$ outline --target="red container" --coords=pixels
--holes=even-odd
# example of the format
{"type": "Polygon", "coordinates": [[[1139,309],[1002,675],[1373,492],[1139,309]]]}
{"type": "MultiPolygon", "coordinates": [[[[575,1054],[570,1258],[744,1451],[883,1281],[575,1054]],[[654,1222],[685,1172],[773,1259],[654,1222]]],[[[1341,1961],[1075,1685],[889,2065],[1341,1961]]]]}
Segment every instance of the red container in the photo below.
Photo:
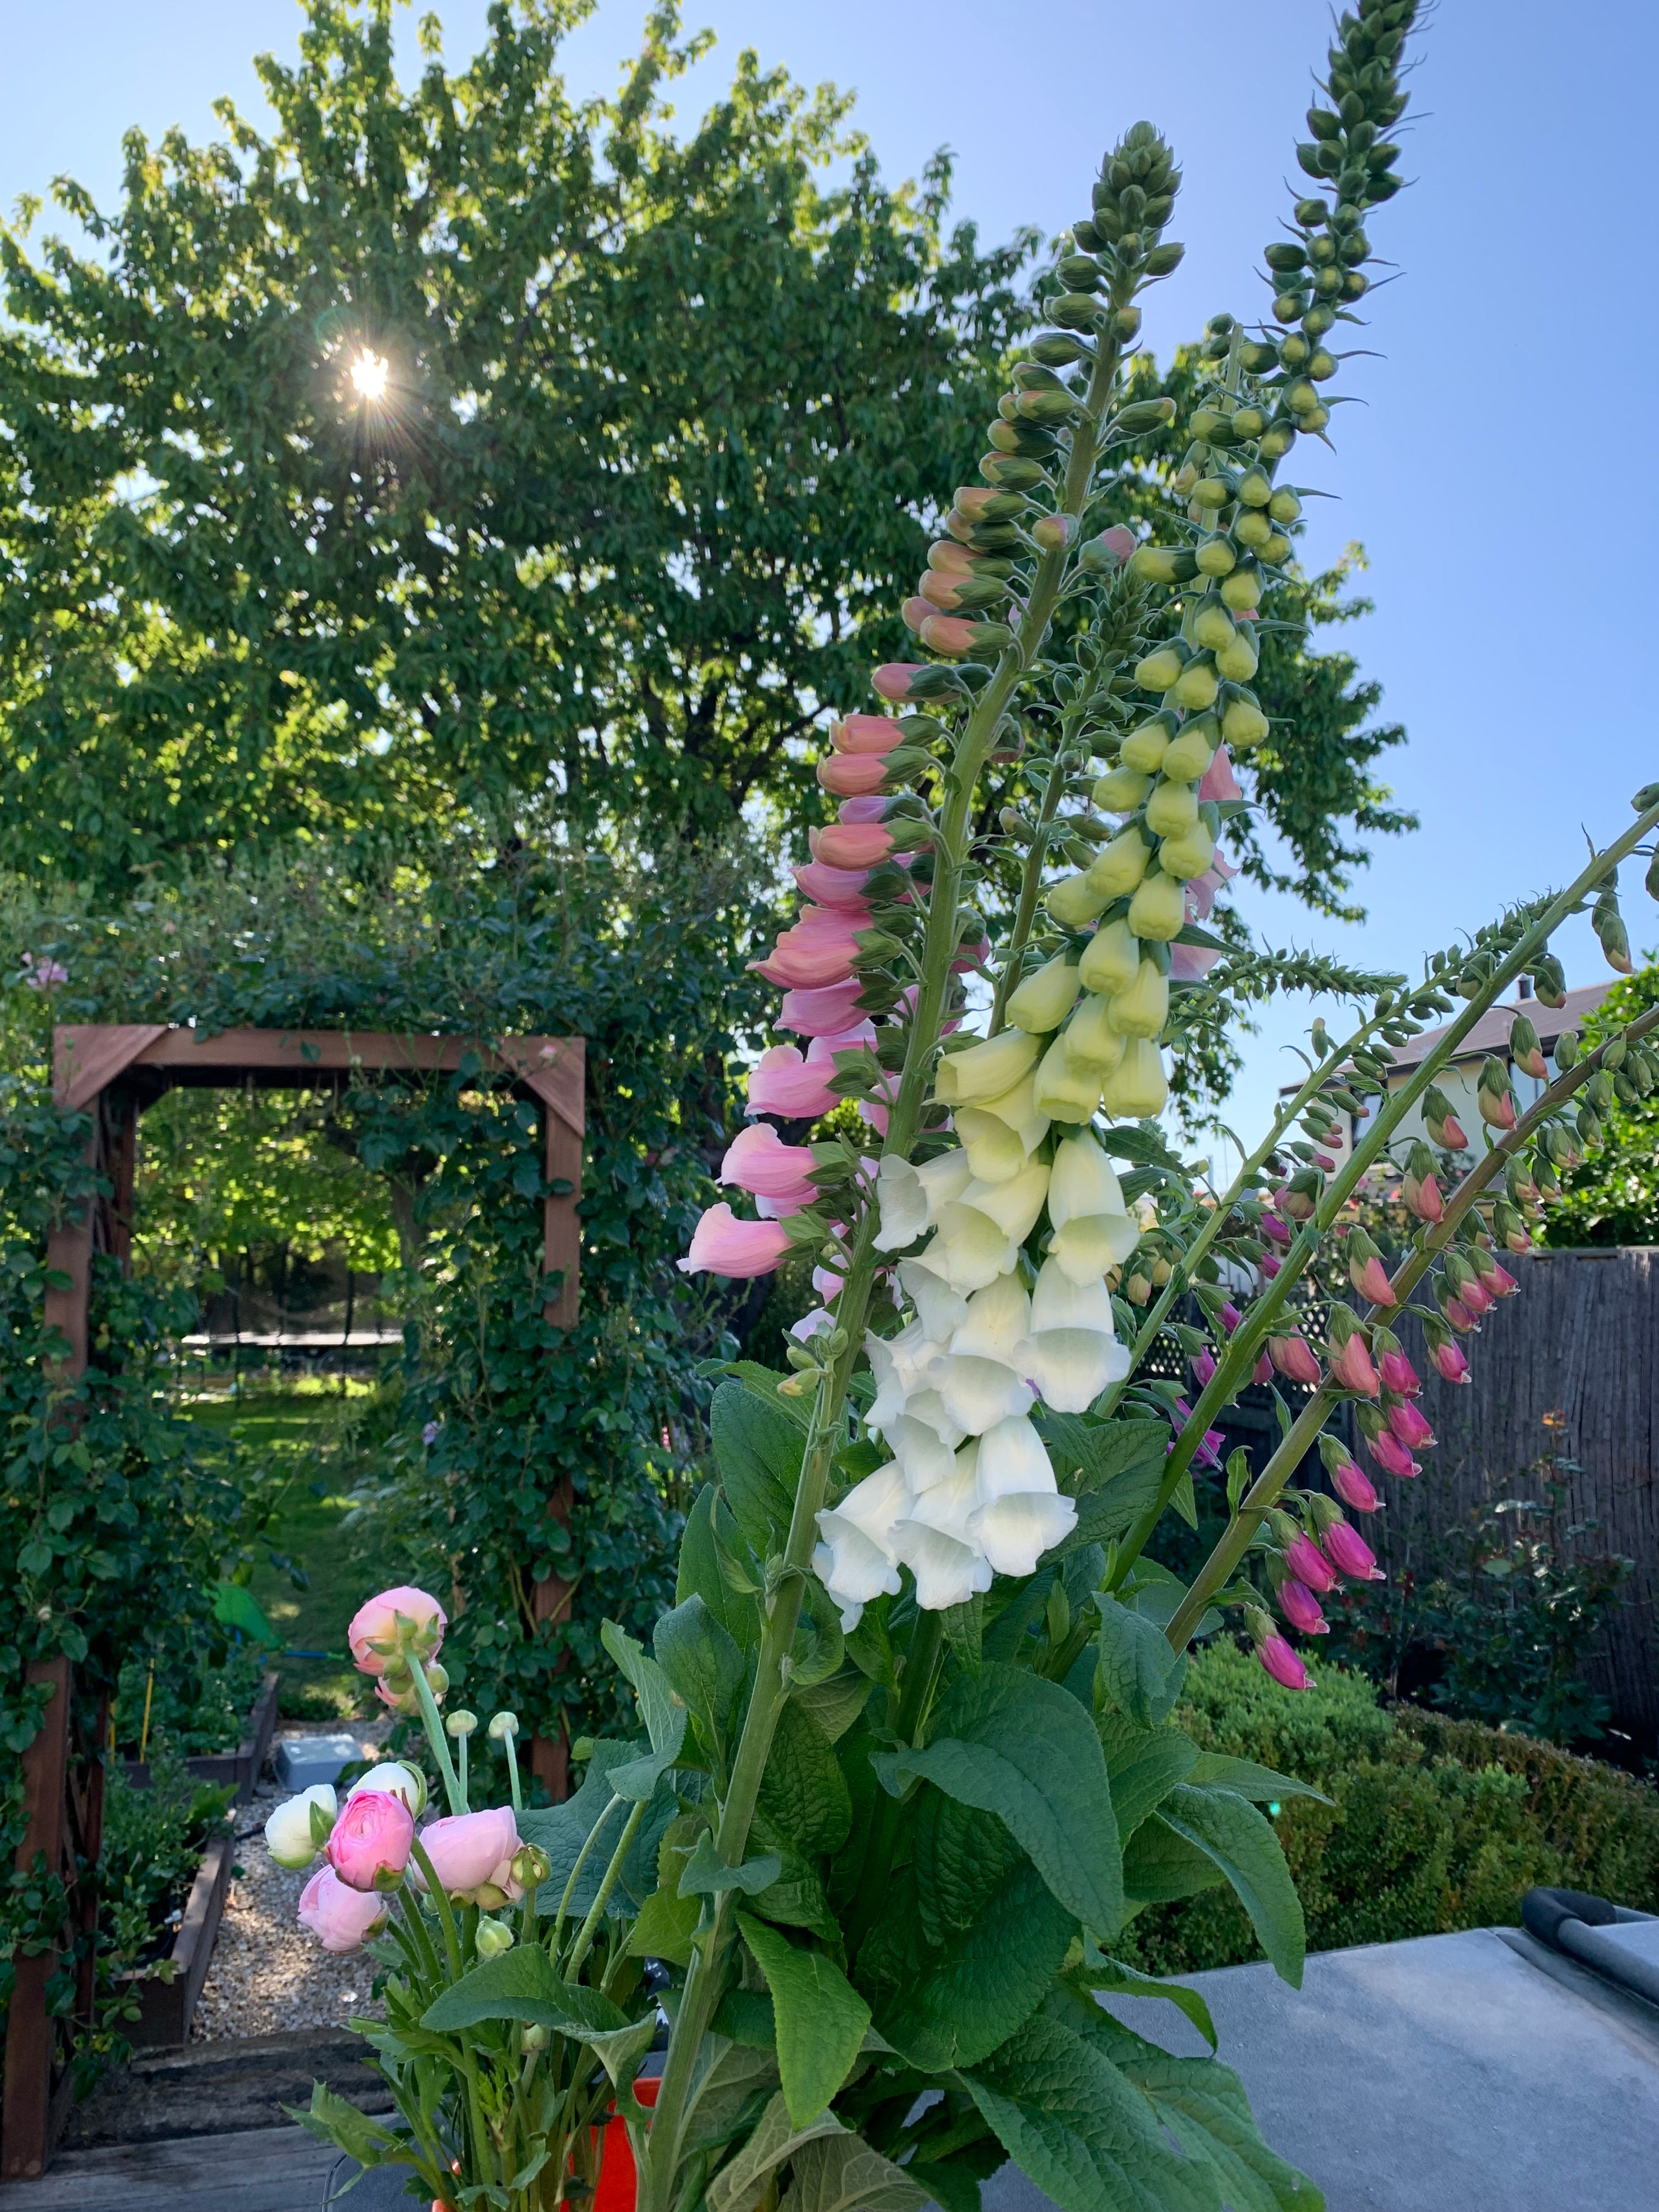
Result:
{"type": "MultiPolygon", "coordinates": [[[[600,2172],[592,2203],[592,2212],[634,2212],[638,2175],[626,2127],[620,2117],[612,2116],[605,2130],[604,2153],[600,2172]]],[[[636,2080],[635,2093],[641,2104],[650,2107],[656,2102],[659,2084],[657,2076],[636,2080]]]]}

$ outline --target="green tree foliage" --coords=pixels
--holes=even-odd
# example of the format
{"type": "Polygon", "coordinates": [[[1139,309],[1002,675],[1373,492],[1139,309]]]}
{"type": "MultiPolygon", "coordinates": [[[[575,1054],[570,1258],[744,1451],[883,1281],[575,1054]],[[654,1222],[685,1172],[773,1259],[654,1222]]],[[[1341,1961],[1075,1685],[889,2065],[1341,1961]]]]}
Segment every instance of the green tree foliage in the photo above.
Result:
{"type": "MultiPolygon", "coordinates": [[[[629,817],[660,840],[799,786],[795,744],[826,705],[862,706],[871,661],[906,648],[893,608],[926,550],[925,522],[972,471],[1004,354],[1030,319],[1018,280],[1034,235],[981,252],[972,225],[945,230],[950,165],[936,161],[918,186],[887,187],[837,94],[803,90],[743,55],[729,93],[682,142],[670,133],[661,95],[691,53],[668,6],[652,15],[639,64],[617,100],[573,102],[557,71],[574,4],[497,11],[471,66],[450,75],[435,53],[408,93],[393,78],[389,7],[313,1],[297,67],[259,64],[279,124],[267,140],[225,104],[222,143],[129,138],[123,202],[112,215],[67,182],[57,192],[93,250],[0,229],[6,324],[0,343],[0,864],[97,881],[107,894],[258,837],[325,835],[350,851],[384,831],[410,847],[465,819],[509,837],[526,804],[552,789],[572,837],[629,817]],[[382,400],[358,392],[351,372],[364,358],[386,366],[382,400]]],[[[1295,752],[1263,746],[1253,770],[1264,817],[1290,856],[1236,829],[1247,871],[1340,914],[1367,836],[1407,828],[1372,774],[1398,730],[1364,728],[1376,698],[1346,653],[1314,650],[1319,631],[1356,613],[1340,564],[1293,595],[1306,623],[1267,644],[1263,696],[1298,722],[1295,752]]],[[[1187,409],[1199,360],[1192,349],[1158,382],[1187,409]]],[[[1146,511],[1173,459],[1148,450],[1146,511]]]]}
{"type": "MultiPolygon", "coordinates": [[[[1602,1115],[1606,1133],[1603,1143],[1563,1181],[1564,1198],[1550,1208],[1545,1243],[1556,1247],[1659,1245],[1659,1096],[1643,1097],[1622,1069],[1613,1077],[1615,1101],[1602,1115]]],[[[1659,1001],[1659,963],[1651,963],[1616,984],[1583,1024],[1583,1043],[1592,1049],[1659,1001]]]]}

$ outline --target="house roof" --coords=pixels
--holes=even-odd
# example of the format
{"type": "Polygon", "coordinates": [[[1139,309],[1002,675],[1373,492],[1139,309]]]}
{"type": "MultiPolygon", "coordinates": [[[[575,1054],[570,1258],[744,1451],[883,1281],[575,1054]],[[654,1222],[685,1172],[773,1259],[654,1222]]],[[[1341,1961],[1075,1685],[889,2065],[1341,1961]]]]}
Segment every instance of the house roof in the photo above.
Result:
{"type": "MultiPolygon", "coordinates": [[[[1563,1006],[1550,1009],[1533,997],[1492,1007],[1462,1039],[1454,1056],[1453,1065],[1462,1065],[1503,1051],[1507,1046],[1511,1024],[1522,1012],[1531,1020],[1547,1054],[1564,1031],[1579,1027],[1584,1017],[1598,1007],[1613,986],[1610,981],[1566,992],[1563,1006]]],[[[1448,1025],[1425,1031],[1390,1054],[1395,1067],[1402,1072],[1416,1066],[1443,1040],[1448,1025]]]]}

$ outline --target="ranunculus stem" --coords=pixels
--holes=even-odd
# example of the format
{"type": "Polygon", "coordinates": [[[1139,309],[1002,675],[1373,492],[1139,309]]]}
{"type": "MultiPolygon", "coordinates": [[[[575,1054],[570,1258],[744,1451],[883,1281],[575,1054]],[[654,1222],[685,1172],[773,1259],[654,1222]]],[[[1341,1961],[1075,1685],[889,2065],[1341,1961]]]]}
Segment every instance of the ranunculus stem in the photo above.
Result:
{"type": "Polygon", "coordinates": [[[642,1822],[647,1807],[647,1800],[635,1802],[602,1880],[593,1902],[577,1934],[562,1974],[565,1980],[573,1983],[592,1945],[593,1936],[622,1871],[623,1864],[642,1822]]]}

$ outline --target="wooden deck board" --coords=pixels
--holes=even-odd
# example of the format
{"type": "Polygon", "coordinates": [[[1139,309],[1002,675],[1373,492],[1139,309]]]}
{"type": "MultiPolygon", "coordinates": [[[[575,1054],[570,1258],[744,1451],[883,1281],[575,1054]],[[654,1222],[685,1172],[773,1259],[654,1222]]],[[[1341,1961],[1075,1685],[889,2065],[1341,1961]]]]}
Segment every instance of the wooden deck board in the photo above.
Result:
{"type": "Polygon", "coordinates": [[[325,2179],[338,2158],[336,2151],[295,2125],[158,2142],[136,2143],[60,2154],[40,2180],[0,2185],[0,2212],[319,2212],[325,2179]]]}

